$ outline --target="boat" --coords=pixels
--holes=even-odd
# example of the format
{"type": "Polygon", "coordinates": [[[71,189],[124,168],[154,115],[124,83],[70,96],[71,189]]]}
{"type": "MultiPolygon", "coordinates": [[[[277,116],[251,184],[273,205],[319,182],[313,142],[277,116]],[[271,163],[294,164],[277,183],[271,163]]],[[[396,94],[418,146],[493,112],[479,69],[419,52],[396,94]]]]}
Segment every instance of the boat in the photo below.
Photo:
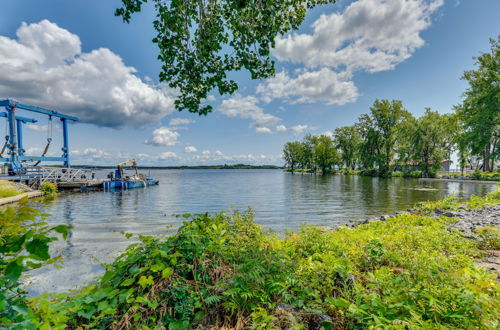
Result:
{"type": "Polygon", "coordinates": [[[132,159],[118,164],[115,171],[108,174],[108,180],[104,181],[102,184],[104,190],[120,189],[125,190],[137,188],[142,188],[153,185],[158,185],[160,181],[150,177],[150,175],[146,175],[142,173],[138,173],[137,165],[136,160],[132,159]],[[133,175],[129,176],[125,175],[124,168],[127,164],[131,164],[131,165],[135,172],[133,175]]]}

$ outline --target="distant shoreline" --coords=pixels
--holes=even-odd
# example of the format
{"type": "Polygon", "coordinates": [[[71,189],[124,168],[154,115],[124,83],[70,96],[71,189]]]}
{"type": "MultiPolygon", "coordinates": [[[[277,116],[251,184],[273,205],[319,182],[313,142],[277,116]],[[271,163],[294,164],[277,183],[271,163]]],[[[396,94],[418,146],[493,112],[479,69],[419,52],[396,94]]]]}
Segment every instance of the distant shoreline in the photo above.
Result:
{"type": "MultiPolygon", "coordinates": [[[[193,169],[197,170],[212,169],[277,169],[283,169],[283,167],[272,165],[255,165],[238,164],[234,165],[210,165],[188,166],[138,166],[138,169],[167,169],[171,170],[180,169],[193,169]]],[[[73,165],[74,168],[99,169],[113,169],[117,166],[103,166],[81,165],[73,165]]]]}

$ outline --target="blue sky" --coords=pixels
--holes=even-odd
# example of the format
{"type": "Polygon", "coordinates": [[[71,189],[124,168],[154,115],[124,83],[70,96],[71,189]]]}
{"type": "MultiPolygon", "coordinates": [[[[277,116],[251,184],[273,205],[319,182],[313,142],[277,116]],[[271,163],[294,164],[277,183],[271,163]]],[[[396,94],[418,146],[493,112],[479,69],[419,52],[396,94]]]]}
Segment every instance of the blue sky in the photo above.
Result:
{"type": "MultiPolygon", "coordinates": [[[[157,77],[161,64],[156,60],[157,48],[151,41],[155,34],[151,24],[155,14],[150,6],[133,18],[131,24],[126,24],[112,14],[121,1],[88,0],[84,1],[52,0],[0,0],[0,98],[14,98],[27,103],[48,107],[83,118],[83,122],[72,126],[70,140],[74,164],[112,164],[134,156],[142,164],[158,165],[243,163],[258,164],[281,164],[281,149],[284,142],[302,138],[305,133],[319,134],[333,131],[336,127],[352,124],[377,98],[400,99],[408,110],[419,116],[427,106],[442,112],[450,112],[467,85],[459,79],[464,70],[473,68],[473,56],[490,49],[488,39],[500,34],[500,0],[374,0],[340,1],[336,4],[318,7],[310,11],[299,31],[279,38],[273,54],[277,62],[277,76],[267,81],[251,81],[247,73],[235,74],[241,88],[236,95],[222,98],[214,94],[207,102],[214,105],[215,112],[202,117],[185,112],[176,112],[172,106],[174,92],[158,83],[157,77]]],[[[40,154],[47,138],[46,119],[32,115],[41,121],[25,130],[25,148],[33,155],[40,154]]],[[[55,122],[50,154],[60,155],[61,135],[55,122]]],[[[0,136],[5,128],[0,125],[0,136]]]]}

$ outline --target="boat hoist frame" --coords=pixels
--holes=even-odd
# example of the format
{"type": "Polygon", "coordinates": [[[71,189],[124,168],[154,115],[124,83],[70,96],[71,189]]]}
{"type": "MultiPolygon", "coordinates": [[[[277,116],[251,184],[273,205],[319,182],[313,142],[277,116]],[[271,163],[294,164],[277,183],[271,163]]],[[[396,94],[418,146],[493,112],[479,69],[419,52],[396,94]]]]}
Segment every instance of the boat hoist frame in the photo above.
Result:
{"type": "Polygon", "coordinates": [[[6,137],[6,148],[8,151],[8,158],[0,154],[0,161],[5,162],[9,169],[9,174],[13,175],[20,174],[27,172],[23,163],[28,162],[35,162],[48,161],[63,162],[65,167],[71,168],[69,146],[68,121],[79,121],[78,117],[69,116],[61,114],[56,111],[29,105],[22,104],[16,101],[9,99],[0,100],[0,107],[4,107],[7,112],[0,112],[0,117],[7,118],[8,126],[8,134],[6,137]],[[63,135],[62,157],[57,157],[33,156],[25,155],[25,151],[23,147],[23,142],[22,125],[26,123],[37,123],[36,119],[21,117],[16,115],[16,110],[25,110],[49,116],[49,120],[52,120],[52,117],[60,118],[62,123],[63,135]]]}

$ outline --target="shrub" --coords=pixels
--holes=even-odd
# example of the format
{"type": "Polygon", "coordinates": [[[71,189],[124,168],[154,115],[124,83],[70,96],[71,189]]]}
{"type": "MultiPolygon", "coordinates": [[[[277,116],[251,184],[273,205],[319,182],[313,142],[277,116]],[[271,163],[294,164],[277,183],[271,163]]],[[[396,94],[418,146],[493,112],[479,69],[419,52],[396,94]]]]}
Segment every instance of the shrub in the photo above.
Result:
{"type": "Polygon", "coordinates": [[[327,230],[317,227],[303,227],[299,232],[289,232],[282,239],[253,223],[253,213],[246,212],[229,215],[225,213],[195,215],[182,225],[177,234],[167,238],[140,236],[140,243],[132,245],[109,266],[97,285],[85,289],[77,295],[53,297],[48,300],[40,297],[34,301],[40,326],[83,328],[167,327],[171,329],[236,327],[262,329],[279,328],[352,328],[499,328],[499,284],[484,269],[473,266],[473,256],[478,254],[474,242],[466,239],[457,231],[448,229],[446,222],[418,215],[406,214],[352,228],[342,227],[337,230],[327,230]],[[45,306],[51,306],[49,315],[45,306]]]}
{"type": "Polygon", "coordinates": [[[64,225],[49,227],[44,220],[46,215],[42,215],[39,211],[26,205],[29,200],[25,197],[16,208],[8,207],[0,212],[0,328],[12,328],[19,329],[36,328],[37,322],[34,314],[29,305],[26,293],[19,280],[23,272],[32,269],[41,267],[43,263],[52,263],[60,259],[50,257],[48,244],[57,239],[51,234],[60,233],[65,239],[68,234],[69,227],[64,225]]]}
{"type": "Polygon", "coordinates": [[[410,172],[405,172],[404,175],[405,177],[420,178],[422,177],[422,171],[418,170],[414,170],[410,172]]]}
{"type": "Polygon", "coordinates": [[[41,185],[40,189],[45,195],[52,196],[57,194],[57,185],[49,182],[43,182],[41,185]]]}
{"type": "Polygon", "coordinates": [[[500,229],[491,226],[476,228],[475,232],[478,236],[479,242],[479,248],[487,250],[496,250],[500,249],[500,229]]]}
{"type": "Polygon", "coordinates": [[[393,171],[391,174],[392,177],[401,177],[405,174],[401,171],[393,171]]]}

